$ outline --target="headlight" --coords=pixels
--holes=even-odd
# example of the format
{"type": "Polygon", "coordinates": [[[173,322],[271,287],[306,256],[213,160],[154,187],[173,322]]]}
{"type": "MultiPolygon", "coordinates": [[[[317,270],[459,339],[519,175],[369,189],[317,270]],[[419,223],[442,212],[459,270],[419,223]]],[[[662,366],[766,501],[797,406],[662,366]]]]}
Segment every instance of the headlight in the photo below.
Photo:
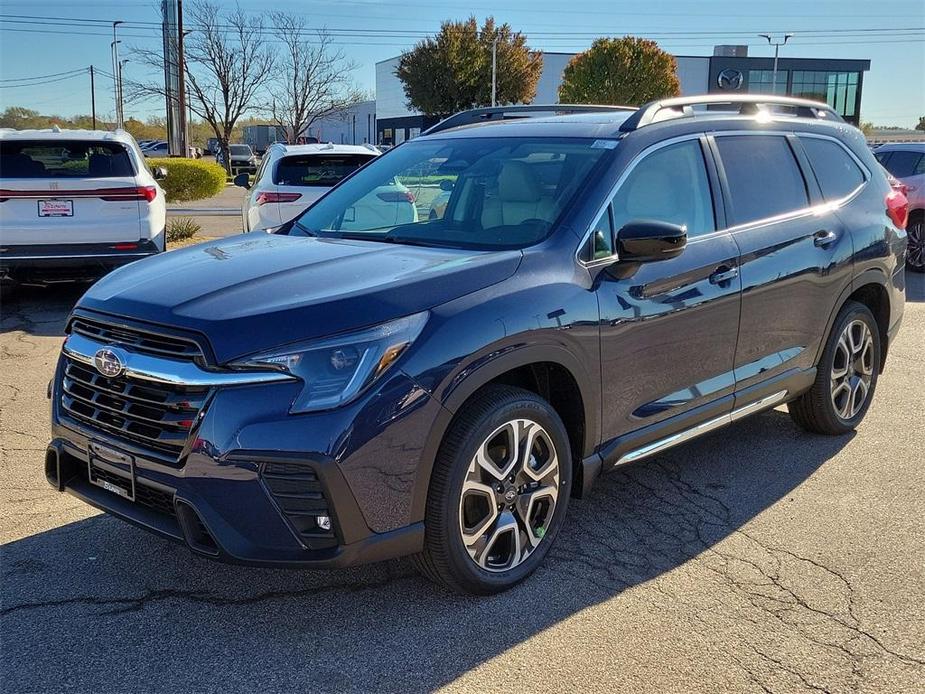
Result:
{"type": "Polygon", "coordinates": [[[304,388],[292,405],[291,412],[300,413],[334,408],[351,401],[382,375],[401,355],[420,333],[427,319],[426,311],[356,332],[280,348],[247,358],[232,365],[237,368],[272,368],[291,374],[304,382],[304,388]]]}

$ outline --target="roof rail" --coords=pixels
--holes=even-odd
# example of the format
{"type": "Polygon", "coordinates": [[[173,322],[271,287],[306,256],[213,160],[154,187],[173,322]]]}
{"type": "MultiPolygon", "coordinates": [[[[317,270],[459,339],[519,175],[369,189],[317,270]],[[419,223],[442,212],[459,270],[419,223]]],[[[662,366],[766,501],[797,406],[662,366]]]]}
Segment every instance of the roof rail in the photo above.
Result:
{"type": "Polygon", "coordinates": [[[459,112],[437,123],[422,134],[429,135],[460,126],[495,120],[530,117],[529,114],[548,113],[579,113],[629,111],[636,111],[636,107],[622,106],[571,104],[530,104],[526,105],[517,105],[477,108],[459,112]]]}
{"type": "Polygon", "coordinates": [[[653,101],[643,105],[631,116],[621,124],[620,130],[625,132],[632,131],[663,120],[680,117],[688,117],[696,115],[692,107],[700,105],[723,105],[738,106],[737,112],[741,115],[753,115],[770,107],[780,106],[794,109],[797,116],[831,120],[843,122],[841,116],[826,103],[798,98],[756,94],[738,95],[733,96],[717,94],[672,98],[653,101]],[[662,115],[665,110],[672,113],[662,115]]]}

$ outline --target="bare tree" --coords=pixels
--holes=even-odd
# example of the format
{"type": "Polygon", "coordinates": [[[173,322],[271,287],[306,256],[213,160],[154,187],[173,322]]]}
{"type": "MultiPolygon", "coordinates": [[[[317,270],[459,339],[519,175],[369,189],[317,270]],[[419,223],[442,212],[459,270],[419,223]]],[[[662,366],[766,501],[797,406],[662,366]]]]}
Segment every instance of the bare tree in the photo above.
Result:
{"type": "MultiPolygon", "coordinates": [[[[184,42],[188,107],[210,125],[219,143],[225,168],[230,172],[229,142],[235,125],[242,116],[258,107],[263,91],[273,72],[275,54],[266,39],[267,29],[260,14],[248,15],[239,7],[224,12],[222,6],[203,0],[187,4],[187,26],[192,30],[184,42]]],[[[176,55],[176,51],[167,51],[167,57],[162,51],[136,48],[134,53],[142,63],[162,70],[170,55],[176,55]]],[[[149,83],[132,83],[131,94],[135,99],[167,94],[161,79],[156,78],[149,83]]]]}
{"type": "Polygon", "coordinates": [[[287,13],[275,12],[271,16],[276,37],[283,45],[276,67],[277,77],[270,83],[271,91],[269,111],[273,120],[286,131],[289,143],[293,143],[317,121],[341,114],[345,109],[361,100],[362,96],[354,86],[350,75],[356,65],[347,60],[342,50],[334,46],[331,37],[323,30],[309,30],[303,18],[287,13]]]}

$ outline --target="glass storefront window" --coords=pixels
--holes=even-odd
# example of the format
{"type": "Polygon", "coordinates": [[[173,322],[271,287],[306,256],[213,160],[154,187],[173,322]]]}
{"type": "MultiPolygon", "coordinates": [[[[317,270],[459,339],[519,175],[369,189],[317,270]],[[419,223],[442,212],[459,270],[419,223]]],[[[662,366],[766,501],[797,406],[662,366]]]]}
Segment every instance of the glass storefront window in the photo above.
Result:
{"type": "Polygon", "coordinates": [[[858,72],[812,71],[794,71],[791,91],[793,96],[813,99],[826,102],[831,106],[841,115],[856,121],[858,116],[857,109],[857,94],[859,78],[858,72]]]}
{"type": "Polygon", "coordinates": [[[750,70],[748,80],[748,91],[754,93],[785,95],[787,94],[787,86],[789,74],[789,70],[778,70],[777,75],[776,83],[775,83],[773,70],[750,70]]]}

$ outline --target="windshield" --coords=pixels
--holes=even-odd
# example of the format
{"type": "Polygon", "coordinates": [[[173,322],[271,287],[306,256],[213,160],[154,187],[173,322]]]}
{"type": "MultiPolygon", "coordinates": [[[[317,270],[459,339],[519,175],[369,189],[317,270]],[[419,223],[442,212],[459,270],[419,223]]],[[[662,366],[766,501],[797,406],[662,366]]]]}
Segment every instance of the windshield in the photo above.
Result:
{"type": "Polygon", "coordinates": [[[391,242],[479,249],[523,248],[546,237],[559,216],[610,148],[594,140],[569,138],[472,138],[411,141],[366,165],[307,210],[287,232],[291,235],[347,237],[391,242]]]}
{"type": "Polygon", "coordinates": [[[253,153],[250,147],[246,145],[231,145],[229,148],[231,154],[237,156],[249,156],[253,153]]]}

